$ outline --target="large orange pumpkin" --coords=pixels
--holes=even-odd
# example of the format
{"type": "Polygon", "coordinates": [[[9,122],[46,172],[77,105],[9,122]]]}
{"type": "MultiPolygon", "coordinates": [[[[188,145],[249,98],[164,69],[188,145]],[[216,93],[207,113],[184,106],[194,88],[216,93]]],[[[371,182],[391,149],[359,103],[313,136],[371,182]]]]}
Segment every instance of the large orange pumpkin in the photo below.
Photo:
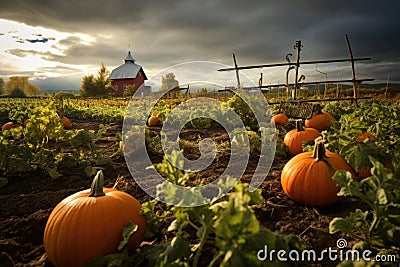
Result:
{"type": "Polygon", "coordinates": [[[281,183],[284,191],[287,196],[296,201],[307,206],[324,207],[331,205],[339,201],[340,197],[336,195],[340,191],[332,177],[337,170],[343,170],[350,171],[354,179],[355,177],[355,172],[345,161],[341,156],[333,152],[325,151],[324,142],[320,137],[317,138],[313,152],[305,152],[297,155],[287,162],[282,171],[281,176],[281,183]]]}
{"type": "Polygon", "coordinates": [[[305,122],[305,126],[308,128],[314,128],[321,132],[322,131],[328,129],[332,124],[334,120],[334,118],[331,114],[327,112],[324,112],[319,114],[315,113],[314,112],[311,118],[306,120],[305,122]]]}
{"type": "Polygon", "coordinates": [[[285,135],[284,139],[284,143],[287,147],[290,155],[294,156],[303,152],[302,143],[314,140],[318,137],[321,136],[320,132],[316,129],[312,128],[308,128],[304,129],[302,124],[302,120],[296,120],[296,129],[294,129],[290,131],[285,135]]]}
{"type": "Polygon", "coordinates": [[[285,114],[282,113],[274,115],[270,122],[271,125],[274,126],[276,125],[283,126],[289,123],[289,119],[285,114]]]}
{"type": "Polygon", "coordinates": [[[99,171],[93,181],[91,189],[78,192],[66,198],[59,203],[52,212],[47,222],[44,234],[44,246],[49,260],[56,266],[83,266],[89,261],[96,257],[116,252],[118,251],[118,246],[122,238],[122,229],[131,222],[137,225],[138,229],[131,237],[129,244],[131,248],[137,248],[143,239],[143,235],[147,225],[145,217],[139,214],[141,207],[140,202],[127,193],[109,188],[103,188],[104,179],[102,171],[99,171]]]}

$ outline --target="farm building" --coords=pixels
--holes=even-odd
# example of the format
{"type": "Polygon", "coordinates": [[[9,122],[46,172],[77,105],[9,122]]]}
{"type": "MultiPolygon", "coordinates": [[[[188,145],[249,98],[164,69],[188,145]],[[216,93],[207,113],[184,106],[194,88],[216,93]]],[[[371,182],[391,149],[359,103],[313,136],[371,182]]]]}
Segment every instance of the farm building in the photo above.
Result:
{"type": "Polygon", "coordinates": [[[115,96],[122,96],[127,86],[131,84],[135,86],[136,90],[143,90],[143,94],[148,94],[147,90],[148,91],[144,85],[144,81],[147,80],[146,74],[143,70],[142,66],[136,64],[134,59],[132,56],[130,51],[128,51],[128,54],[125,59],[125,63],[118,67],[113,70],[112,71],[109,78],[111,81],[111,83],[115,90],[115,96]]]}

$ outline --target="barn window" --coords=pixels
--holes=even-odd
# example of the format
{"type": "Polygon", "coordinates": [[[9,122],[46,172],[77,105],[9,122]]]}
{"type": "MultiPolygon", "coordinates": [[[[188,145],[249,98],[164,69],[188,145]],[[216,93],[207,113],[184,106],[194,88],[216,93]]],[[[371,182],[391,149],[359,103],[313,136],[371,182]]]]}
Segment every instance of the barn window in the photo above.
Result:
{"type": "Polygon", "coordinates": [[[125,92],[127,85],[127,84],[123,84],[123,89],[125,92]]]}
{"type": "Polygon", "coordinates": [[[118,85],[114,85],[115,90],[118,91],[118,85]]]}

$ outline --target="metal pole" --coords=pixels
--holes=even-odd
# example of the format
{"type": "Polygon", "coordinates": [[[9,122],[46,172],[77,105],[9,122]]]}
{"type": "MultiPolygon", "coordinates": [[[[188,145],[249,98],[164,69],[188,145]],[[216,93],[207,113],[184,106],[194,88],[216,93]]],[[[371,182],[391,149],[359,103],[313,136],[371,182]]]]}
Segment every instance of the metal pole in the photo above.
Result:
{"type": "Polygon", "coordinates": [[[237,82],[237,83],[238,88],[237,86],[238,90],[241,86],[239,75],[239,71],[235,55],[233,52],[233,58],[235,67],[237,82]]]}
{"type": "Polygon", "coordinates": [[[354,61],[353,56],[349,39],[347,34],[346,33],[345,37],[348,50],[350,58],[352,71],[352,75],[353,91],[353,97],[355,102],[355,106],[358,107],[357,98],[357,87],[355,71],[354,61]]]}
{"type": "Polygon", "coordinates": [[[298,71],[300,64],[299,65],[300,59],[300,53],[302,46],[300,39],[299,41],[296,41],[294,48],[295,49],[297,50],[296,57],[295,74],[295,79],[294,94],[293,99],[297,99],[298,80],[298,71]]]}

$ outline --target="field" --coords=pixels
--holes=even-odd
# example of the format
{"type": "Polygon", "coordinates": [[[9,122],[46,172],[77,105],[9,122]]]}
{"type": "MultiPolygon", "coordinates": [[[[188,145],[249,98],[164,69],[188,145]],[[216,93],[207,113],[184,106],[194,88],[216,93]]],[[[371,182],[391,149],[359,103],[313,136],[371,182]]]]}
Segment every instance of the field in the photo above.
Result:
{"type": "MultiPolygon", "coordinates": [[[[112,99],[95,100],[91,99],[0,99],[0,125],[13,121],[21,126],[0,132],[0,178],[0,266],[53,266],[46,254],[43,242],[45,226],[51,212],[60,201],[73,193],[90,188],[94,174],[101,169],[104,173],[105,185],[128,193],[140,201],[148,221],[145,239],[137,251],[128,251],[126,246],[118,253],[100,259],[91,266],[124,265],[131,266],[335,266],[341,263],[340,258],[331,259],[326,256],[319,260],[278,261],[275,254],[272,260],[259,260],[256,254],[268,244],[268,250],[298,250],[312,249],[318,253],[326,249],[346,249],[371,250],[374,255],[386,255],[387,266],[397,266],[400,259],[400,109],[398,101],[382,100],[362,100],[357,108],[348,101],[323,103],[319,108],[335,117],[328,129],[322,132],[327,150],[339,154],[355,171],[354,181],[343,172],[335,174],[335,181],[342,186],[341,194],[347,197],[332,205],[317,208],[294,201],[285,194],[281,184],[282,169],[292,157],[283,141],[286,134],[295,128],[294,119],[281,126],[276,120],[276,150],[272,159],[272,167],[258,190],[250,193],[248,188],[260,158],[260,141],[263,137],[247,106],[236,97],[227,98],[226,106],[235,110],[247,127],[248,143],[239,141],[243,133],[237,134],[233,143],[224,127],[208,119],[195,119],[186,125],[179,134],[179,147],[187,159],[195,160],[201,156],[199,141],[210,137],[216,145],[216,157],[206,169],[190,174],[180,171],[164,160],[161,148],[161,125],[145,127],[146,148],[152,163],[164,177],[171,177],[176,184],[190,186],[211,183],[227,169],[233,148],[247,146],[250,152],[249,161],[239,183],[229,195],[200,207],[173,207],[154,200],[132,178],[124,157],[140,161],[134,148],[127,149],[128,142],[122,142],[123,119],[139,120],[142,114],[134,108],[125,113],[128,101],[112,99]],[[339,247],[338,239],[347,241],[346,247],[339,247]],[[69,117],[72,126],[65,125],[63,117],[69,117]],[[371,135],[361,140],[359,135],[367,132],[371,135]],[[23,126],[25,119],[31,120],[23,126]]],[[[163,100],[151,111],[164,123],[170,112],[179,104],[179,100],[163,100]]],[[[304,151],[311,151],[314,145],[313,141],[303,144],[304,151]]],[[[158,187],[160,196],[170,197],[164,187],[158,187]]],[[[272,106],[272,113],[264,118],[268,123],[277,109],[272,106]]],[[[222,107],[209,107],[205,112],[212,113],[222,107]]],[[[135,140],[137,133],[133,131],[126,139],[135,140]]],[[[146,168],[144,161],[135,163],[146,168]]],[[[75,238],[78,244],[80,238],[78,234],[75,238]]]]}

